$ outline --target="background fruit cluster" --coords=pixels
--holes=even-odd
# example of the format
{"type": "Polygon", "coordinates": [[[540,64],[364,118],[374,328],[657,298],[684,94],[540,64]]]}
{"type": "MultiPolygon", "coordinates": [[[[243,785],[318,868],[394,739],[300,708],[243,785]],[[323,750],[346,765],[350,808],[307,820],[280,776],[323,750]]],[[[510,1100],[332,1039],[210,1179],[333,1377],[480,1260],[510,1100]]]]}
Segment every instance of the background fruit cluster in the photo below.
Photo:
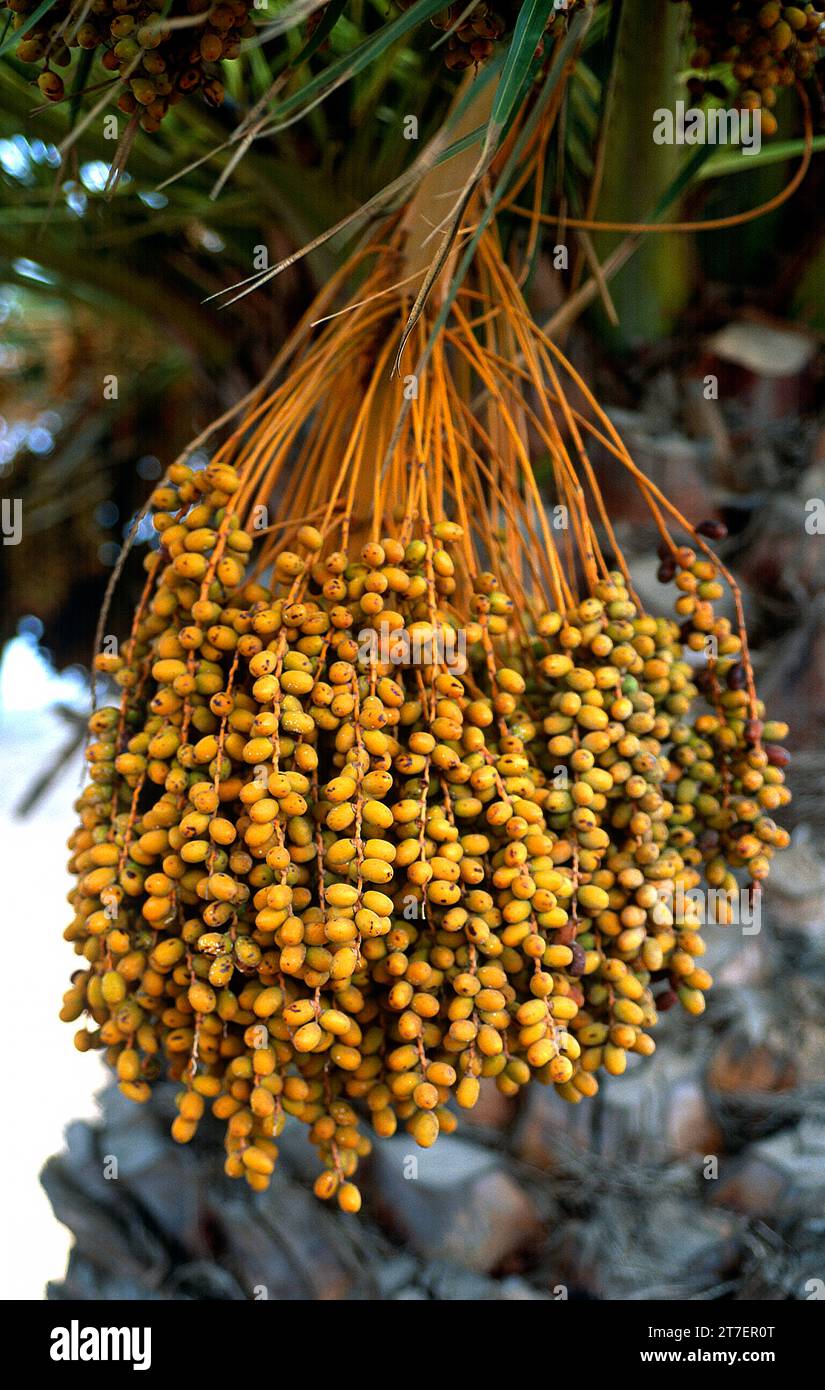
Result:
{"type": "MultiPolygon", "coordinates": [[[[242,39],[254,37],[256,30],[249,18],[252,0],[229,0],[215,5],[206,0],[190,0],[167,7],[164,0],[93,0],[80,8],[70,0],[59,0],[22,37],[16,49],[19,59],[42,67],[37,80],[41,93],[50,101],[61,101],[67,93],[59,70],[70,66],[74,49],[98,55],[103,69],[122,78],[125,89],[118,99],[119,109],[129,115],[138,114],[143,131],[155,132],[170,107],[198,88],[208,105],[219,106],[225,95],[217,63],[239,57],[242,39]]],[[[23,27],[36,8],[34,0],[7,0],[15,27],[23,27]]]]}
{"type": "MultiPolygon", "coordinates": [[[[776,103],[778,90],[809,78],[821,57],[825,40],[825,11],[811,3],[787,6],[776,0],[743,0],[736,4],[721,5],[712,0],[690,0],[692,30],[698,46],[690,59],[694,68],[705,71],[719,64],[732,64],[732,77],[738,82],[737,100],[743,108],[762,111],[762,131],[767,137],[775,133],[777,125],[772,109],[776,103]]],[[[705,94],[707,84],[699,78],[691,80],[691,89],[698,99],[705,94]]]]}

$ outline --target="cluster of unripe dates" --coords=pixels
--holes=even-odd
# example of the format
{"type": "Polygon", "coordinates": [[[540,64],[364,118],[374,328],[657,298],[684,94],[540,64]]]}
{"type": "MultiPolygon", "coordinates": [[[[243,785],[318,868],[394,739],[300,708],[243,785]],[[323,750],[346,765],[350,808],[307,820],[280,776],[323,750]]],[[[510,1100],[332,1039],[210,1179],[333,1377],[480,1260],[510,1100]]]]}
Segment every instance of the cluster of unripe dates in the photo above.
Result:
{"type": "MultiPolygon", "coordinates": [[[[137,116],[143,130],[157,132],[170,107],[198,88],[207,104],[218,107],[225,99],[218,63],[240,56],[242,39],[254,36],[256,29],[250,18],[253,0],[174,0],[170,6],[163,0],[64,0],[59,0],[32,26],[27,28],[16,49],[19,59],[39,67],[38,86],[46,100],[61,101],[67,92],[60,70],[71,66],[74,50],[90,50],[98,56],[103,70],[119,77],[123,86],[117,104],[123,113],[137,116]]],[[[15,27],[22,28],[36,8],[36,0],[4,0],[15,27]]]]}
{"type": "MultiPolygon", "coordinates": [[[[697,45],[691,59],[692,66],[702,73],[719,64],[730,64],[738,86],[737,101],[742,108],[760,112],[762,135],[769,136],[775,134],[777,123],[773,111],[779,90],[809,78],[822,57],[825,46],[825,9],[811,3],[786,5],[777,0],[738,0],[733,3],[721,3],[717,0],[686,0],[690,6],[692,32],[697,45]]],[[[698,77],[690,80],[692,94],[699,99],[705,94],[709,81],[698,77]]]]}
{"type": "MultiPolygon", "coordinates": [[[[495,54],[497,41],[512,33],[520,8],[520,0],[500,0],[495,6],[481,0],[468,11],[468,6],[458,1],[431,19],[432,26],[450,34],[443,49],[445,65],[452,71],[459,71],[478,66],[488,60],[495,54]]],[[[580,5],[582,0],[562,0],[550,11],[545,32],[560,24],[580,5]]],[[[401,9],[411,8],[413,0],[396,0],[401,9]]]]}
{"type": "Polygon", "coordinates": [[[665,553],[661,578],[676,581],[679,621],[643,614],[619,571],[607,574],[582,598],[560,607],[516,605],[493,573],[475,570],[459,525],[412,516],[397,535],[369,540],[347,555],[310,525],[293,526],[289,546],[256,559],[261,544],[232,511],[241,480],[229,464],[213,463],[198,472],[178,463],[152,496],[159,546],[146,554],[146,585],[129,640],[98,657],[98,668],[121,688],[120,700],[90,716],[90,779],[77,804],[80,822],[70,841],[73,919],[65,934],[80,958],[61,1016],[82,1022],[77,1047],[104,1050],[126,1096],[143,1103],[163,1075],[180,1083],[174,1139],[190,1141],[207,1106],[226,1126],[226,1172],[261,1190],[269,1183],[287,1117],[304,1120],[322,1163],[314,1191],[352,1212],[362,1203],[354,1175],[372,1140],[403,1126],[421,1147],[456,1128],[456,1112],[474,1105],[485,1077],[510,1097],[534,1079],[575,1104],[653,1049],[656,1016],[675,1002],[700,1014],[711,978],[703,963],[701,884],[716,887],[718,920],[733,920],[742,881],[757,889],[785,836],[771,816],[784,803],[782,727],[766,725],[743,676],[741,641],[713,608],[721,590],[714,561],[688,548],[665,553]]]}

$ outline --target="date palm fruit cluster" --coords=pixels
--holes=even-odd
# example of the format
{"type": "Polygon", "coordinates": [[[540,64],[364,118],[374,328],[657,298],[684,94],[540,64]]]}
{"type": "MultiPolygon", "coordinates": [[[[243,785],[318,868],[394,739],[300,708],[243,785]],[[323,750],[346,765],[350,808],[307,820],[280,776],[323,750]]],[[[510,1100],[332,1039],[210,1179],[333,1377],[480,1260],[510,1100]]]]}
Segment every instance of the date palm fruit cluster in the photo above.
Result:
{"type": "MultiPolygon", "coordinates": [[[[240,56],[241,41],[257,32],[249,17],[253,0],[220,0],[216,5],[204,0],[174,0],[171,6],[160,0],[62,0],[58,0],[21,38],[16,53],[21,60],[41,67],[37,85],[46,99],[59,102],[65,95],[65,83],[58,70],[70,66],[74,48],[97,53],[104,71],[120,76],[124,87],[117,103],[123,113],[137,116],[144,131],[155,132],[169,109],[189,93],[199,88],[206,103],[218,107],[225,97],[217,63],[240,56]]],[[[12,25],[22,29],[36,7],[36,0],[6,0],[6,8],[13,12],[12,25]]]]}
{"type": "Polygon", "coordinates": [[[143,600],[121,654],[102,654],[97,665],[121,687],[121,702],[91,716],[90,781],[77,802],[80,822],[70,841],[74,918],[65,935],[83,961],[64,999],[64,1020],[86,1019],[76,1039],[79,1050],[104,1049],[128,1098],[146,1102],[155,1079],[167,1074],[180,1083],[174,1139],[188,1142],[207,1106],[226,1126],[226,1171],[263,1190],[271,1178],[286,1117],[304,1120],[322,1162],[315,1193],[355,1212],[362,1202],[353,1178],[374,1134],[390,1137],[400,1124],[425,1148],[456,1125],[455,1107],[473,1107],[485,1076],[510,1096],[535,1078],[574,1103],[597,1092],[599,1070],[618,1076],[632,1055],[651,1054],[657,1013],[675,1002],[698,1014],[712,979],[702,964],[701,909],[689,892],[705,880],[719,889],[721,921],[732,916],[741,877],[758,886],[785,837],[771,816],[784,802],[782,728],[763,723],[737,635],[712,607],[721,590],[713,560],[686,548],[666,553],[660,577],[675,583],[677,622],[643,614],[618,569],[561,609],[517,605],[492,574],[474,569],[460,526],[410,513],[399,531],[346,554],[312,526],[293,524],[289,546],[257,556],[254,526],[240,524],[239,471],[215,461],[199,472],[177,463],[152,496],[159,548],[148,552],[143,600]],[[697,670],[712,641],[715,660],[697,670]]]}
{"type": "MultiPolygon", "coordinates": [[[[778,89],[808,78],[823,56],[825,8],[809,3],[786,5],[777,0],[740,0],[735,3],[721,3],[717,0],[688,0],[691,10],[691,24],[697,47],[691,58],[692,66],[701,72],[720,64],[730,64],[738,86],[737,101],[742,108],[761,111],[762,132],[766,137],[775,133],[777,125],[772,109],[776,102],[778,89]]],[[[706,86],[702,78],[691,79],[691,90],[698,100],[704,95],[706,86]]]]}
{"type": "MultiPolygon", "coordinates": [[[[449,33],[444,49],[444,63],[450,70],[461,71],[483,63],[494,55],[496,42],[512,32],[520,7],[520,0],[501,0],[494,6],[481,0],[468,12],[468,4],[458,1],[433,17],[431,23],[435,28],[449,33]]],[[[565,0],[548,16],[547,31],[564,21],[564,17],[576,8],[581,0],[565,0]]],[[[413,0],[397,0],[400,9],[411,8],[413,0]]]]}
{"type": "Polygon", "coordinates": [[[445,32],[458,25],[450,35],[444,48],[444,63],[452,71],[460,71],[488,60],[494,54],[496,42],[511,30],[518,10],[514,5],[504,6],[512,12],[505,15],[481,0],[472,11],[463,17],[466,5],[456,4],[432,18],[433,26],[445,32]]]}

